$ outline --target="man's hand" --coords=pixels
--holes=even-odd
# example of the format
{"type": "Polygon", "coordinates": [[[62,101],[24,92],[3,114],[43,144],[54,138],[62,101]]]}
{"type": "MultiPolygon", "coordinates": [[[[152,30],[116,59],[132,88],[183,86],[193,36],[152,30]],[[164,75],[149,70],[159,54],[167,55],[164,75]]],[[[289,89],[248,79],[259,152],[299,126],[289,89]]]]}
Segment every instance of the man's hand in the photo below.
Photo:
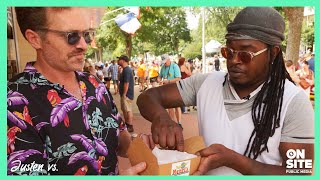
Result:
{"type": "Polygon", "coordinates": [[[164,81],[163,79],[163,84],[169,84],[170,82],[170,80],[165,79],[164,81]]]}
{"type": "Polygon", "coordinates": [[[119,175],[139,175],[137,174],[145,170],[146,168],[146,163],[144,162],[142,162],[138,164],[129,168],[129,169],[124,170],[120,170],[119,173],[119,175]]]}
{"type": "Polygon", "coordinates": [[[193,175],[201,175],[205,174],[209,171],[216,168],[224,166],[228,166],[231,164],[232,160],[232,158],[235,152],[231,150],[220,144],[213,144],[208,147],[199,151],[195,154],[200,155],[201,155],[201,160],[198,169],[193,175]]]}
{"type": "Polygon", "coordinates": [[[170,119],[166,120],[162,119],[163,120],[154,120],[151,127],[152,135],[153,140],[155,144],[159,144],[162,148],[175,149],[179,150],[180,151],[184,151],[184,141],[182,132],[182,128],[176,123],[170,119]]]}
{"type": "Polygon", "coordinates": [[[140,112],[143,117],[152,123],[151,127],[152,137],[155,144],[159,144],[162,148],[175,149],[182,151],[184,150],[184,140],[183,136],[182,129],[177,123],[172,120],[166,110],[167,108],[180,107],[184,105],[184,103],[180,94],[176,83],[173,83],[166,85],[155,88],[152,88],[140,94],[137,100],[137,104],[140,112]]]}
{"type": "Polygon", "coordinates": [[[144,142],[149,148],[149,149],[153,150],[155,146],[155,144],[152,138],[152,135],[147,135],[142,133],[142,134],[139,135],[140,139],[141,137],[144,142]]]}

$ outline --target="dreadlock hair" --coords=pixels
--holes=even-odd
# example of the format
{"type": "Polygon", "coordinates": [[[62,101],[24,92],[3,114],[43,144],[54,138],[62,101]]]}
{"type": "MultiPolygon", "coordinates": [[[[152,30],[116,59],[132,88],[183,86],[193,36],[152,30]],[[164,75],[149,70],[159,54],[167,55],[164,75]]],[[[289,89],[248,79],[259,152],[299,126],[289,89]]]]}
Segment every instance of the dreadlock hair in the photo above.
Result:
{"type": "MultiPolygon", "coordinates": [[[[286,78],[292,82],[293,82],[289,74],[286,70],[284,61],[281,49],[274,61],[270,60],[269,63],[269,67],[268,78],[257,95],[253,103],[252,110],[252,117],[254,128],[247,145],[244,155],[250,158],[256,159],[261,153],[268,149],[267,145],[269,138],[273,136],[275,132],[276,128],[280,127],[280,117],[282,108],[284,89],[286,78]]],[[[268,44],[268,49],[272,49],[274,47],[268,44]]],[[[271,57],[271,50],[268,56],[271,57]]]]}

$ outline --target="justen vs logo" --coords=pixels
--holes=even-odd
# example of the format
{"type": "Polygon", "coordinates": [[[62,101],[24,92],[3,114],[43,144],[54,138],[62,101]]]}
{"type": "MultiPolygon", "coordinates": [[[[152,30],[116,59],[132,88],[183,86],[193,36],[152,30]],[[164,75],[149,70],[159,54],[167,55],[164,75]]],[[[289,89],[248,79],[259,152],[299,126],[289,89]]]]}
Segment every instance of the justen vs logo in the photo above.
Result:
{"type": "Polygon", "coordinates": [[[286,162],[286,173],[312,173],[312,160],[310,159],[305,159],[305,149],[299,149],[293,150],[295,149],[289,149],[286,154],[286,155],[288,159],[286,162]]]}

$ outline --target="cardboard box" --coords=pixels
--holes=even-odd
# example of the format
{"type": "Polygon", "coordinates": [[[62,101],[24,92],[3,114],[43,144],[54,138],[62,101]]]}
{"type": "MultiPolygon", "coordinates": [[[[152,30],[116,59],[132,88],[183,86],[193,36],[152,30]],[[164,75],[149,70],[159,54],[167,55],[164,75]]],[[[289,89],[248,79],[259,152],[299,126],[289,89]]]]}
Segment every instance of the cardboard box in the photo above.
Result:
{"type": "MultiPolygon", "coordinates": [[[[198,157],[182,161],[172,163],[164,164],[159,165],[156,157],[144,142],[141,138],[135,138],[131,143],[128,149],[127,154],[130,161],[133,166],[141,162],[146,162],[147,166],[146,170],[139,174],[144,175],[166,175],[183,176],[192,175],[197,169],[200,163],[200,157],[198,157]]],[[[206,147],[203,138],[200,136],[196,136],[185,140],[185,152],[190,153],[188,154],[193,154],[202,149],[206,147]]]]}

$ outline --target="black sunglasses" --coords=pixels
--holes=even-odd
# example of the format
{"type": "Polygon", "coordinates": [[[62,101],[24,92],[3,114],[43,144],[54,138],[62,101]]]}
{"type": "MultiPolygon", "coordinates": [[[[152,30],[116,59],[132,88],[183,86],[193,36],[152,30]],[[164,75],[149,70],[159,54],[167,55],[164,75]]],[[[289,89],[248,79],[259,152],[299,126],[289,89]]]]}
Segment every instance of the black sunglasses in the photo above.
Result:
{"type": "Polygon", "coordinates": [[[94,35],[94,31],[89,31],[91,30],[79,32],[77,31],[72,31],[68,32],[56,30],[45,28],[39,29],[41,31],[46,31],[56,33],[66,37],[67,39],[67,43],[70,45],[74,45],[78,43],[80,41],[81,37],[82,36],[87,44],[90,44],[92,41],[94,35]]]}
{"type": "Polygon", "coordinates": [[[259,55],[264,52],[267,51],[268,48],[263,49],[255,53],[248,51],[239,51],[233,50],[227,47],[223,47],[222,46],[221,51],[222,56],[228,60],[231,60],[235,55],[236,54],[239,59],[244,63],[250,63],[254,57],[259,55]]]}

